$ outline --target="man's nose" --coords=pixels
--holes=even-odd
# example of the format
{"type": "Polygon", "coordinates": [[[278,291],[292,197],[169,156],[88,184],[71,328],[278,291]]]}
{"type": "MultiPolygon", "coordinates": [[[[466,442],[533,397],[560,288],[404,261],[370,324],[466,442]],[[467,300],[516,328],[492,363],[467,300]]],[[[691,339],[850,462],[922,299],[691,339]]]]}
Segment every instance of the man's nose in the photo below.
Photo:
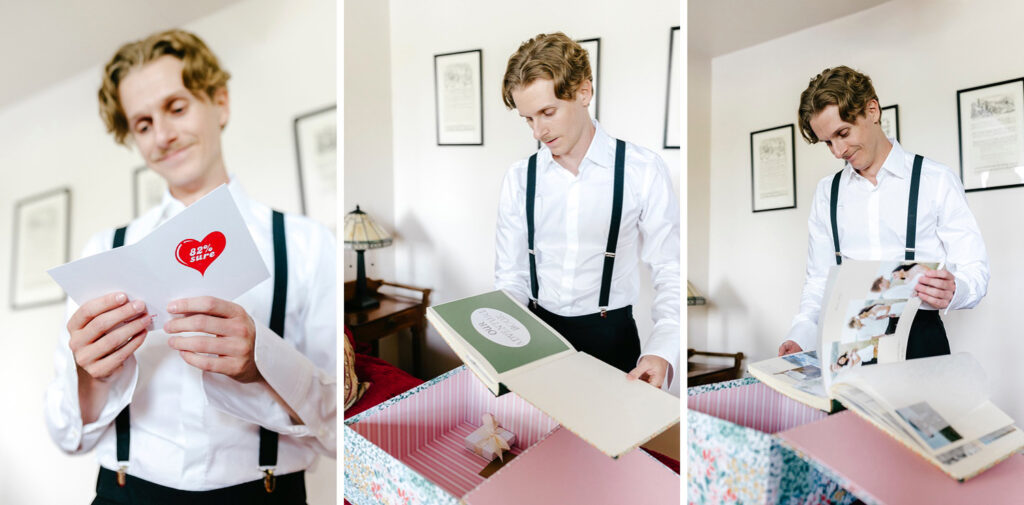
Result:
{"type": "Polygon", "coordinates": [[[838,158],[842,158],[845,149],[845,145],[839,141],[832,141],[830,145],[834,157],[838,158]]]}
{"type": "Polygon", "coordinates": [[[160,117],[154,118],[154,122],[153,126],[155,130],[156,138],[159,147],[165,148],[173,144],[177,137],[177,131],[172,122],[160,117]]]}
{"type": "Polygon", "coordinates": [[[534,120],[532,125],[533,133],[535,140],[541,141],[546,133],[546,127],[541,120],[534,120]]]}

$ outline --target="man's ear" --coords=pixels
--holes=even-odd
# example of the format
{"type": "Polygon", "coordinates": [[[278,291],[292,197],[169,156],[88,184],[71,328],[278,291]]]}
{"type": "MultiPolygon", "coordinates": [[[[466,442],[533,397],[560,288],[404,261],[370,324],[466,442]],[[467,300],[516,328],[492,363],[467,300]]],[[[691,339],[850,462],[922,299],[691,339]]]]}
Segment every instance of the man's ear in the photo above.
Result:
{"type": "Polygon", "coordinates": [[[865,108],[865,113],[872,124],[880,124],[881,109],[877,99],[871,99],[867,104],[865,108]]]}
{"type": "Polygon", "coordinates": [[[229,94],[226,87],[222,87],[214,92],[212,99],[213,104],[217,107],[219,116],[218,118],[221,129],[225,128],[230,116],[230,107],[229,94]]]}
{"type": "Polygon", "coordinates": [[[577,99],[581,101],[581,104],[585,107],[589,107],[590,102],[593,98],[593,85],[590,79],[585,79],[580,85],[577,91],[577,99]]]}

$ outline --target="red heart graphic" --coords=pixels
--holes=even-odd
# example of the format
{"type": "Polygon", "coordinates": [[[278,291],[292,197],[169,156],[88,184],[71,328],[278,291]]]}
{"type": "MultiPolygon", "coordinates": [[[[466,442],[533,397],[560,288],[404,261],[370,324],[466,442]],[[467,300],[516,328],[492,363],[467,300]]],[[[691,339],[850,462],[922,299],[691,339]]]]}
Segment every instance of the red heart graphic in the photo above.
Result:
{"type": "Polygon", "coordinates": [[[198,271],[203,275],[212,262],[218,258],[224,250],[226,243],[226,238],[220,231],[215,231],[208,234],[201,242],[193,239],[186,239],[180,242],[176,248],[175,255],[178,262],[187,267],[192,268],[198,271]]]}

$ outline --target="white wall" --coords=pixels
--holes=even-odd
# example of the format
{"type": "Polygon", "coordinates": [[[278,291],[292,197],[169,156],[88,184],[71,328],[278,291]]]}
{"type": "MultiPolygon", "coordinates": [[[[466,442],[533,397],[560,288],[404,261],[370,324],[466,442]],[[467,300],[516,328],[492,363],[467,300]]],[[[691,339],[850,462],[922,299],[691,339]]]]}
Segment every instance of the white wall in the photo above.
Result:
{"type": "MultiPolygon", "coordinates": [[[[687,267],[685,276],[706,298],[708,293],[709,241],[710,176],[711,68],[711,58],[693,47],[688,47],[687,70],[687,165],[686,169],[687,185],[687,226],[686,233],[687,267]]],[[[727,352],[731,350],[711,348],[707,347],[708,305],[687,307],[687,329],[686,337],[687,347],[704,351],[727,352]]],[[[691,16],[687,22],[692,23],[701,21],[691,16]]],[[[714,303],[713,298],[706,303],[714,303]]]]}
{"type": "MultiPolygon", "coordinates": [[[[394,175],[392,156],[391,94],[389,2],[376,0],[357,0],[344,2],[345,16],[344,36],[345,66],[344,97],[345,108],[344,201],[342,213],[352,212],[357,204],[388,232],[395,232],[394,175]]],[[[367,275],[373,278],[394,279],[395,247],[389,247],[365,252],[367,275]]],[[[351,280],[356,277],[356,255],[354,251],[345,249],[344,279],[351,280]]]]}
{"type": "MultiPolygon", "coordinates": [[[[306,0],[284,3],[271,0],[245,0],[184,26],[203,37],[233,76],[229,84],[233,116],[223,136],[227,168],[240,177],[250,196],[287,211],[299,211],[299,199],[292,129],[295,116],[336,102],[335,68],[336,52],[334,3],[326,0],[306,0]]],[[[11,238],[14,201],[64,184],[72,188],[71,251],[75,258],[90,235],[102,228],[125,224],[132,218],[132,169],[143,164],[136,153],[115,145],[98,118],[96,96],[103,62],[96,60],[90,69],[0,110],[0,236],[11,238]]],[[[6,351],[0,354],[0,398],[4,398],[3,428],[0,432],[0,503],[88,503],[93,495],[97,468],[93,455],[70,457],[60,452],[48,437],[42,415],[44,389],[53,376],[52,354],[64,318],[63,304],[12,312],[8,293],[10,247],[0,247],[0,262],[4,288],[0,294],[0,335],[6,351]]],[[[336,503],[336,462],[322,458],[318,468],[307,477],[311,504],[336,503]]]]}
{"type": "MultiPolygon", "coordinates": [[[[909,151],[922,153],[959,171],[956,90],[1024,76],[1024,52],[1019,50],[1019,20],[1024,18],[1024,4],[1004,1],[895,0],[886,4],[713,60],[712,71],[709,296],[715,302],[709,313],[708,339],[710,348],[744,351],[755,361],[774,355],[797,310],[804,277],[808,209],[816,182],[842,167],[822,145],[806,145],[797,134],[797,209],[752,214],[750,201],[749,132],[795,121],[799,95],[812,77],[826,67],[844,64],[870,74],[883,105],[899,104],[902,143],[909,151]]],[[[1024,375],[1016,357],[1024,353],[1024,322],[1014,286],[1024,280],[1024,237],[1018,232],[1024,224],[1022,188],[969,193],[967,197],[988,246],[992,276],[987,296],[975,310],[953,312],[944,318],[953,351],[970,351],[983,363],[995,388],[994,401],[1018,421],[1024,420],[1024,403],[1019,392],[1024,375]]]]}
{"type": "MultiPolygon", "coordinates": [[[[635,2],[627,9],[617,1],[565,2],[527,1],[501,6],[467,0],[414,1],[391,0],[391,60],[395,225],[395,274],[398,281],[434,288],[433,302],[441,302],[493,289],[494,231],[498,195],[503,174],[513,162],[537,150],[529,130],[514,111],[506,111],[499,95],[506,61],[522,42],[541,32],[563,31],[575,39],[601,37],[599,92],[601,125],[612,135],[655,149],[665,158],[677,188],[680,175],[679,150],[661,150],[670,27],[679,25],[679,3],[673,0],[635,2]],[[436,146],[433,77],[434,54],[482,48],[484,99],[484,146],[436,146]]],[[[431,329],[424,355],[426,372],[433,376],[460,363],[444,342],[431,329]]],[[[642,297],[637,307],[641,335],[648,335],[650,295],[642,297]]],[[[642,292],[651,293],[648,279],[642,292]]],[[[346,172],[360,168],[347,166],[346,172]]]]}

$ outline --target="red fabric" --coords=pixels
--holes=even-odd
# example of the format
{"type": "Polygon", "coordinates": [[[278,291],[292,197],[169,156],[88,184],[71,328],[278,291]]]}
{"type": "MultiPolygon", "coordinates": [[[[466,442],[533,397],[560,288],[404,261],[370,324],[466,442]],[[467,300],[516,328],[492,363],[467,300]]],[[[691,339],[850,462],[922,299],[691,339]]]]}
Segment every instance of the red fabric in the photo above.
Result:
{"type": "MultiPolygon", "coordinates": [[[[345,419],[369,409],[424,382],[383,360],[357,352],[355,366],[357,376],[361,382],[370,382],[371,386],[355,404],[344,411],[345,419]]],[[[354,343],[354,339],[346,327],[345,332],[350,341],[354,343]]]]}

